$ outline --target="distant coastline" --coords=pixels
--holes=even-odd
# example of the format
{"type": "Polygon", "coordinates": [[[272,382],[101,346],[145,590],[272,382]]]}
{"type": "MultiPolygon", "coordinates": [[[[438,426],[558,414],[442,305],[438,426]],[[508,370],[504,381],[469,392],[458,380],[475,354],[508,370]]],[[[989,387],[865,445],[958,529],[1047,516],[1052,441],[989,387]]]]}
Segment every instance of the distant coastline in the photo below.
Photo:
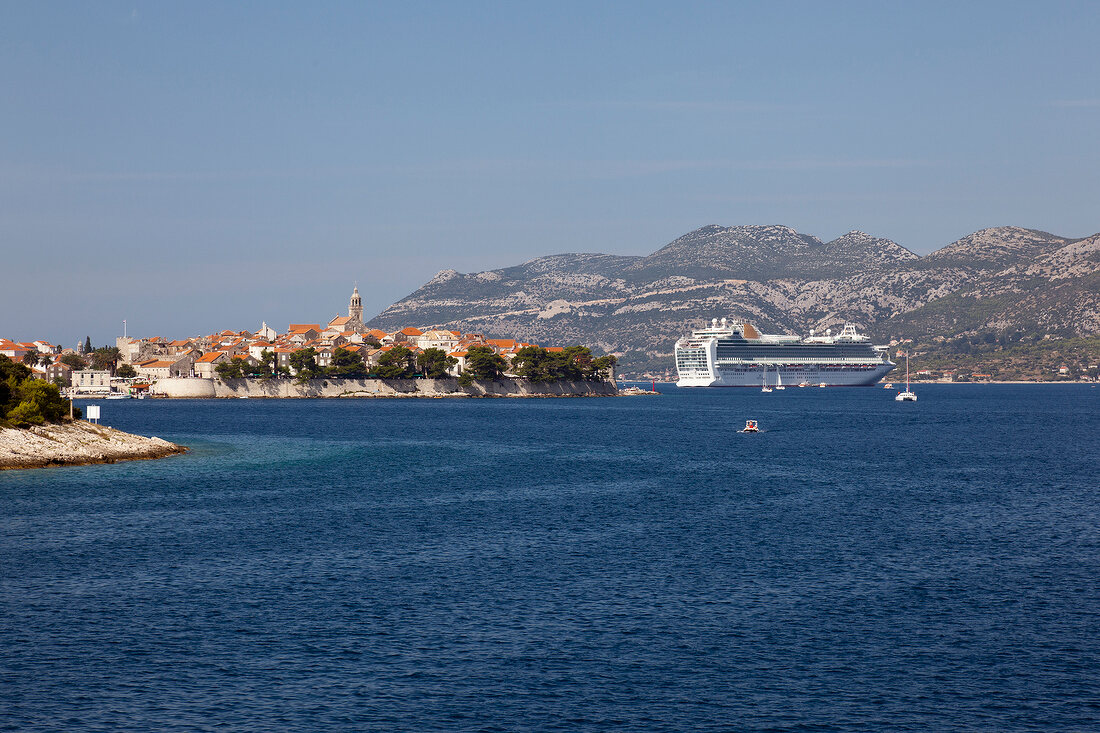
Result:
{"type": "MultiPolygon", "coordinates": [[[[910,380],[912,385],[979,385],[984,384],[1007,385],[1044,385],[1067,384],[1084,384],[1097,385],[1098,381],[1088,380],[976,380],[965,381],[961,380],[952,381],[942,380],[928,380],[924,381],[910,380]]],[[[890,381],[896,385],[900,382],[895,379],[890,381]]]]}

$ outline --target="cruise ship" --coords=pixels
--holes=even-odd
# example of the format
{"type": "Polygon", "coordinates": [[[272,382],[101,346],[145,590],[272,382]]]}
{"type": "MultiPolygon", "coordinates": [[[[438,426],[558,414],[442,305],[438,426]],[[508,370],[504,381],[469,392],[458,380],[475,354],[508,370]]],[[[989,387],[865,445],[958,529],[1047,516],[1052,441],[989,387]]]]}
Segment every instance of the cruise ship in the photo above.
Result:
{"type": "Polygon", "coordinates": [[[778,385],[870,386],[876,383],[896,366],[887,357],[887,347],[872,345],[866,336],[858,334],[853,324],[846,324],[836,337],[829,329],[823,336],[812,333],[805,340],[796,336],[761,334],[750,322],[712,319],[710,327],[696,330],[676,342],[675,351],[679,387],[767,387],[778,385]]]}

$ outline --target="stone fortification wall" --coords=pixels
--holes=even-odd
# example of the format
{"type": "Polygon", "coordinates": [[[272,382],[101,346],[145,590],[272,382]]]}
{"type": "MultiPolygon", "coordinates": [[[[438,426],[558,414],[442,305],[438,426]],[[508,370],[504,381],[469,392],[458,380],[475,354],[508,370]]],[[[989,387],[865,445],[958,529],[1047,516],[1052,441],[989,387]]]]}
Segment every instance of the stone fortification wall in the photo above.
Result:
{"type": "Polygon", "coordinates": [[[214,380],[201,378],[167,378],[158,380],[152,387],[150,391],[154,394],[162,394],[166,396],[185,398],[212,398],[217,396],[214,380]]]}
{"type": "Polygon", "coordinates": [[[291,379],[237,379],[169,378],[157,380],[151,390],[154,395],[177,398],[326,398],[349,397],[531,397],[554,396],[608,396],[617,394],[617,386],[609,382],[564,381],[544,383],[532,383],[519,379],[478,380],[466,387],[459,386],[457,378],[394,380],[366,379],[319,379],[300,385],[291,379]]]}

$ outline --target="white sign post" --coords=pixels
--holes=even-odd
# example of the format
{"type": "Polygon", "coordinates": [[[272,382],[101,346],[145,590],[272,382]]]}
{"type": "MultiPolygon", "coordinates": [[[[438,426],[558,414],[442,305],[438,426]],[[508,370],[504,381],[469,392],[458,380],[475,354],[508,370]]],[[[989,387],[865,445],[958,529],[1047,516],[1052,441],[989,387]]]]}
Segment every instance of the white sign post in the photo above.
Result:
{"type": "Polygon", "coordinates": [[[88,419],[97,423],[100,418],[100,405],[88,405],[86,409],[87,409],[87,419],[88,419]]]}

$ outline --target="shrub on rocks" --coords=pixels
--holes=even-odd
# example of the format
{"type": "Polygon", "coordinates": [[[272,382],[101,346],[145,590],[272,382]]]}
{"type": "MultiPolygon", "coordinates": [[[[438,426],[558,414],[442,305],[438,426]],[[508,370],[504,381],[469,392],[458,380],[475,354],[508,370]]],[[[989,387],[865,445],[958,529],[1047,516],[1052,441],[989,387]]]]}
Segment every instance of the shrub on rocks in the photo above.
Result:
{"type": "Polygon", "coordinates": [[[69,407],[61,395],[57,386],[34,377],[30,369],[24,365],[14,362],[4,355],[0,355],[0,425],[12,425],[18,427],[27,427],[31,425],[40,425],[47,422],[60,422],[68,415],[69,407]]]}

